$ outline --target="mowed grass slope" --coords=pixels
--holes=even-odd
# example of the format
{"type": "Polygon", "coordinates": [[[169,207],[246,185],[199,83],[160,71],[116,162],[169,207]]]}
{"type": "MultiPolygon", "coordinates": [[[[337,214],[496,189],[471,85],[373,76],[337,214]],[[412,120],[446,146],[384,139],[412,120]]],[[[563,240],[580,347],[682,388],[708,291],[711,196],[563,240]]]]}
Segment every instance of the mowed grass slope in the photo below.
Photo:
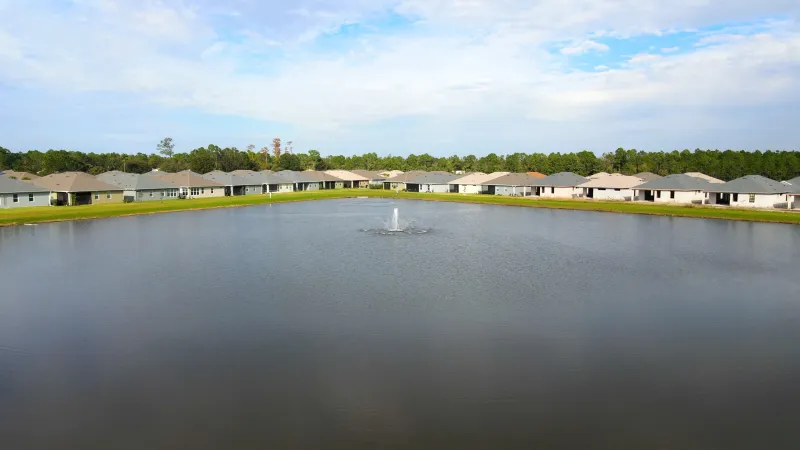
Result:
{"type": "Polygon", "coordinates": [[[121,216],[228,207],[236,207],[285,202],[360,197],[383,198],[395,198],[532,207],[638,214],[783,223],[800,224],[800,211],[767,211],[696,206],[684,206],[643,203],[576,200],[540,199],[484,195],[442,194],[408,193],[382,190],[344,189],[273,194],[272,198],[266,195],[259,195],[183,200],[172,200],[152,202],[64,207],[42,207],[7,209],[0,209],[0,225],[9,225],[68,220],[92,219],[121,216]]]}

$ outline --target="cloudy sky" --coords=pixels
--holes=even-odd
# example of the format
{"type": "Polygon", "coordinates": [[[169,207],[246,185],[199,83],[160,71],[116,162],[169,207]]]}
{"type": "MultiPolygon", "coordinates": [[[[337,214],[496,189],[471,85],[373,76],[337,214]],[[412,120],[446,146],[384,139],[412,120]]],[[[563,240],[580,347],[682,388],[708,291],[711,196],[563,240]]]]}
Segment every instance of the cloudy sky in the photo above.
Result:
{"type": "Polygon", "coordinates": [[[683,148],[800,149],[800,2],[796,0],[137,0],[0,0],[0,145],[14,150],[64,148],[92,151],[152,152],[160,138],[172,135],[180,152],[211,143],[227,146],[267,145],[274,136],[294,140],[296,150],[318,149],[324,154],[427,152],[434,155],[594,150],[597,154],[619,147],[653,150],[683,148]]]}

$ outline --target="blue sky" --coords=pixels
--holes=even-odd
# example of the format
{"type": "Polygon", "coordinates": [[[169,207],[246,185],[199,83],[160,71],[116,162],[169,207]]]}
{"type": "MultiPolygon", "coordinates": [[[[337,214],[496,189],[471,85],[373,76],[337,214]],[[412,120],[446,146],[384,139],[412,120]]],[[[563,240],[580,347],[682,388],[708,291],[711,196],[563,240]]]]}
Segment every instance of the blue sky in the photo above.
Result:
{"type": "Polygon", "coordinates": [[[797,1],[595,0],[469,0],[314,0],[261,2],[254,0],[0,0],[0,103],[0,145],[14,150],[64,148],[92,151],[151,152],[162,137],[172,135],[180,152],[211,143],[226,146],[268,145],[274,136],[294,141],[296,150],[318,149],[324,154],[351,154],[372,151],[382,154],[428,153],[436,155],[593,150],[599,153],[621,146],[649,150],[692,148],[797,149],[800,136],[796,123],[800,117],[800,29],[797,22],[800,5],[797,1]]]}

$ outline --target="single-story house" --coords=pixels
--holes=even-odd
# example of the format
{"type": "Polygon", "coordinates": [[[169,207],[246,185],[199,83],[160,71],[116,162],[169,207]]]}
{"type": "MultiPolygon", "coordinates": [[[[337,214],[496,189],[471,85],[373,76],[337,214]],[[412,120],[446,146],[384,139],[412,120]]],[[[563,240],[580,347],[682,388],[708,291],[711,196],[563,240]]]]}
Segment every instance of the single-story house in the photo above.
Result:
{"type": "Polygon", "coordinates": [[[447,172],[436,172],[423,172],[415,176],[409,177],[406,181],[406,191],[411,192],[442,193],[449,193],[451,188],[449,182],[460,176],[447,172]]]}
{"type": "Polygon", "coordinates": [[[343,188],[368,188],[370,183],[370,178],[363,176],[351,171],[343,170],[328,170],[323,173],[335,177],[344,181],[343,188]]]}
{"type": "Polygon", "coordinates": [[[711,184],[707,187],[708,199],[708,204],[742,207],[764,208],[787,207],[790,201],[790,195],[796,191],[792,185],[783,183],[758,175],[749,175],[721,184],[711,184]]]}
{"type": "Polygon", "coordinates": [[[364,177],[368,179],[368,186],[382,186],[387,177],[383,175],[381,171],[357,170],[352,170],[351,172],[364,177]]]}
{"type": "Polygon", "coordinates": [[[725,183],[724,181],[710,176],[699,172],[687,172],[683,174],[689,176],[703,179],[709,182],[710,183],[715,183],[720,184],[725,183]]]}
{"type": "Polygon", "coordinates": [[[448,183],[451,185],[451,192],[456,192],[464,194],[479,194],[488,192],[489,186],[482,184],[484,183],[504,176],[509,174],[509,172],[495,172],[488,174],[480,172],[476,172],[453,180],[448,183]]]}
{"type": "Polygon", "coordinates": [[[651,172],[641,172],[636,174],[632,176],[642,179],[644,182],[648,182],[656,180],[662,178],[662,176],[656,174],[651,172]]]}
{"type": "Polygon", "coordinates": [[[283,170],[274,174],[281,178],[289,181],[292,185],[292,191],[308,191],[319,190],[324,187],[324,183],[319,180],[318,177],[307,171],[300,171],[283,170]]]}
{"type": "Polygon", "coordinates": [[[534,191],[533,187],[535,182],[542,179],[525,173],[510,173],[500,177],[489,180],[482,183],[487,189],[486,193],[493,195],[520,196],[531,196],[534,191]]]}
{"type": "Polygon", "coordinates": [[[227,196],[253,195],[262,193],[262,184],[243,176],[217,170],[201,175],[203,178],[220,183],[224,186],[224,195],[227,196]]]}
{"type": "Polygon", "coordinates": [[[633,199],[634,195],[633,188],[645,182],[640,178],[616,173],[603,176],[596,176],[584,183],[577,186],[582,189],[584,198],[604,200],[610,200],[629,201],[633,199]]]}
{"type": "Polygon", "coordinates": [[[0,208],[11,208],[41,206],[50,206],[50,190],[25,181],[20,180],[3,176],[0,176],[0,208]]]}
{"type": "Polygon", "coordinates": [[[99,180],[93,176],[83,172],[65,172],[63,173],[56,173],[32,180],[32,183],[51,192],[51,198],[56,205],[81,205],[115,203],[123,203],[123,190],[119,187],[99,180]]]}
{"type": "Polygon", "coordinates": [[[384,189],[395,190],[407,190],[407,181],[411,178],[428,172],[416,170],[418,171],[401,172],[392,177],[387,178],[384,182],[384,189]]]}
{"type": "Polygon", "coordinates": [[[35,179],[40,178],[39,176],[28,172],[20,171],[9,170],[5,170],[0,173],[0,176],[2,176],[22,181],[30,181],[35,179]]]}
{"type": "Polygon", "coordinates": [[[685,174],[674,174],[649,181],[634,188],[634,201],[639,201],[661,203],[700,204],[705,203],[706,197],[706,191],[709,187],[711,183],[702,178],[690,176],[685,174]]]}
{"type": "Polygon", "coordinates": [[[535,180],[533,187],[533,195],[548,198],[576,198],[583,196],[583,190],[577,186],[588,181],[588,179],[571,172],[561,172],[546,177],[535,180]]]}
{"type": "Polygon", "coordinates": [[[127,173],[119,171],[110,171],[95,176],[99,180],[117,186],[123,189],[123,195],[124,201],[138,202],[147,201],[158,201],[172,199],[177,199],[179,194],[179,186],[157,177],[133,173],[127,173]]]}
{"type": "Polygon", "coordinates": [[[188,170],[175,173],[171,173],[163,172],[158,174],[146,175],[151,176],[158,177],[170,183],[179,187],[179,196],[185,198],[202,198],[221,197],[225,196],[225,186],[221,183],[205,178],[195,172],[188,170]]]}
{"type": "Polygon", "coordinates": [[[345,181],[339,178],[326,173],[323,171],[306,171],[306,173],[315,178],[319,182],[322,189],[341,189],[345,187],[345,181]]]}
{"type": "Polygon", "coordinates": [[[235,171],[231,172],[241,177],[248,178],[250,185],[259,184],[260,186],[260,193],[264,194],[271,193],[276,193],[293,192],[293,182],[274,174],[272,171],[265,170],[260,172],[250,171],[235,171]]]}

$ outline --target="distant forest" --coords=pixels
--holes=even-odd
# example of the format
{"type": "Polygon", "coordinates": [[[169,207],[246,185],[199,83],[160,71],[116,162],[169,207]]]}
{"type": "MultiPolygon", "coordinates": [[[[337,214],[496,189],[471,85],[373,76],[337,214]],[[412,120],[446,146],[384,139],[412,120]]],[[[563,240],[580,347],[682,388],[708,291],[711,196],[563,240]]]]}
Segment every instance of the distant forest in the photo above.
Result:
{"type": "Polygon", "coordinates": [[[620,149],[598,156],[588,150],[575,153],[516,153],[505,155],[491,153],[483,157],[465,156],[435,157],[426,153],[403,156],[379,156],[375,153],[368,153],[358,156],[321,156],[320,151],[310,150],[305,153],[294,153],[289,142],[284,145],[276,137],[271,146],[258,150],[251,144],[246,150],[212,145],[195,149],[187,153],[174,153],[172,139],[166,138],[159,143],[153,154],[87,153],[65,150],[12,152],[0,146],[0,170],[9,169],[42,175],[67,171],[81,171],[96,174],[112,170],[143,173],[156,168],[170,172],[188,169],[201,173],[217,170],[229,171],[242,169],[257,170],[323,170],[334,169],[457,171],[478,171],[488,173],[497,171],[554,173],[568,171],[586,176],[600,171],[633,174],[647,171],[662,175],[687,172],[700,172],[725,180],[731,180],[745,175],[758,174],[777,180],[786,180],[800,176],[800,151],[769,151],[695,150],[647,152],[633,149],[620,149]]]}

